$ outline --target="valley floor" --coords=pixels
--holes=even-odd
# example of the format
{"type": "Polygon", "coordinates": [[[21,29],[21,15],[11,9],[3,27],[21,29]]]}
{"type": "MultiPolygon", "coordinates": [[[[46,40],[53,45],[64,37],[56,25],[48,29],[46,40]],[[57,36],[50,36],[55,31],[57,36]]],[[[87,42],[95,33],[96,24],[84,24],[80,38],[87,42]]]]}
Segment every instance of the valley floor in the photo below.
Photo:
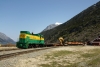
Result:
{"type": "Polygon", "coordinates": [[[0,66],[3,67],[100,67],[100,46],[66,46],[64,47],[64,46],[62,47],[49,49],[35,52],[33,53],[26,54],[14,57],[4,60],[0,61],[0,66]]]}

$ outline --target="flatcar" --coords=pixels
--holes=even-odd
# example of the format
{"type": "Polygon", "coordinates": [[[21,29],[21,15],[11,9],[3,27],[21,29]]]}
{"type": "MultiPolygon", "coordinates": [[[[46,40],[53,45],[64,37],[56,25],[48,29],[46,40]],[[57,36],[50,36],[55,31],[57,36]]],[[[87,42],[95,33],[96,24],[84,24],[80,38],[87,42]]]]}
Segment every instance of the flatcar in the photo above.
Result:
{"type": "Polygon", "coordinates": [[[20,41],[16,42],[16,47],[21,48],[28,49],[26,48],[39,47],[43,47],[45,44],[43,35],[39,34],[35,34],[31,33],[28,31],[20,31],[19,40],[20,41]]]}

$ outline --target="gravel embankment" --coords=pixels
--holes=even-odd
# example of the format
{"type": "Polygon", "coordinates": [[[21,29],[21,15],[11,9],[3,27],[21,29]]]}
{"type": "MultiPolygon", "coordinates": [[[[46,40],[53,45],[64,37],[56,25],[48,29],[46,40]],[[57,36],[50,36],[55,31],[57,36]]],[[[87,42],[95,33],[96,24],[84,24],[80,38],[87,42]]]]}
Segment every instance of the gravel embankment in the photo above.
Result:
{"type": "MultiPolygon", "coordinates": [[[[28,67],[24,65],[27,64],[29,64],[27,63],[31,61],[27,61],[27,59],[30,60],[28,59],[32,60],[31,59],[42,55],[46,53],[51,51],[53,49],[45,49],[47,50],[43,50],[30,53],[21,55],[14,57],[6,59],[0,61],[0,67],[28,67]],[[25,62],[25,63],[24,64],[24,62],[25,62]]],[[[35,61],[36,61],[36,60],[35,59],[35,61]]],[[[33,62],[33,64],[34,64],[34,63],[33,62]]]]}
{"type": "Polygon", "coordinates": [[[1,55],[12,53],[25,51],[38,49],[42,49],[40,48],[36,48],[32,49],[21,49],[17,50],[5,51],[0,52],[0,56],[1,55]]]}

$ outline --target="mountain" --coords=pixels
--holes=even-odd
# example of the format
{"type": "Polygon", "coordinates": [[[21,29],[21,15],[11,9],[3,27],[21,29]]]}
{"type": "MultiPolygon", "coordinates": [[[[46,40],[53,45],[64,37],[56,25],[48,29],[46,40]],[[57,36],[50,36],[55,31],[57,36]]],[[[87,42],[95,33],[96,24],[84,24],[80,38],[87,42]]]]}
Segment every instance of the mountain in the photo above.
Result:
{"type": "Polygon", "coordinates": [[[57,22],[54,24],[49,25],[42,31],[46,31],[54,28],[57,26],[63,24],[61,23],[57,22]]]}
{"type": "Polygon", "coordinates": [[[0,32],[0,44],[7,44],[8,43],[15,44],[15,43],[11,38],[7,36],[3,33],[0,32]]]}
{"type": "Polygon", "coordinates": [[[46,42],[58,42],[58,39],[61,35],[65,40],[66,41],[79,41],[83,42],[90,41],[94,39],[100,35],[100,1],[98,2],[97,3],[92,5],[88,7],[84,10],[78,14],[62,24],[52,29],[45,31],[41,32],[42,35],[44,35],[45,41],[46,42]]]}

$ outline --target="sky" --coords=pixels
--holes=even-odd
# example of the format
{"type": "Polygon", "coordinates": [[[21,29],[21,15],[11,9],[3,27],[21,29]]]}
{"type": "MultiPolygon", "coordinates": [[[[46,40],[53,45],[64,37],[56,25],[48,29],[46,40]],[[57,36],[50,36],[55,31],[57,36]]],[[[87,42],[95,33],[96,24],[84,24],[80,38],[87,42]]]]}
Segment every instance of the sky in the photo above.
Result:
{"type": "Polygon", "coordinates": [[[17,41],[20,33],[20,31],[27,31],[35,33],[35,34],[40,32],[45,29],[48,25],[56,23],[56,22],[63,23],[71,19],[71,18],[87,8],[92,5],[96,3],[100,0],[0,0],[0,32],[4,33],[6,35],[15,41],[17,41]]]}

